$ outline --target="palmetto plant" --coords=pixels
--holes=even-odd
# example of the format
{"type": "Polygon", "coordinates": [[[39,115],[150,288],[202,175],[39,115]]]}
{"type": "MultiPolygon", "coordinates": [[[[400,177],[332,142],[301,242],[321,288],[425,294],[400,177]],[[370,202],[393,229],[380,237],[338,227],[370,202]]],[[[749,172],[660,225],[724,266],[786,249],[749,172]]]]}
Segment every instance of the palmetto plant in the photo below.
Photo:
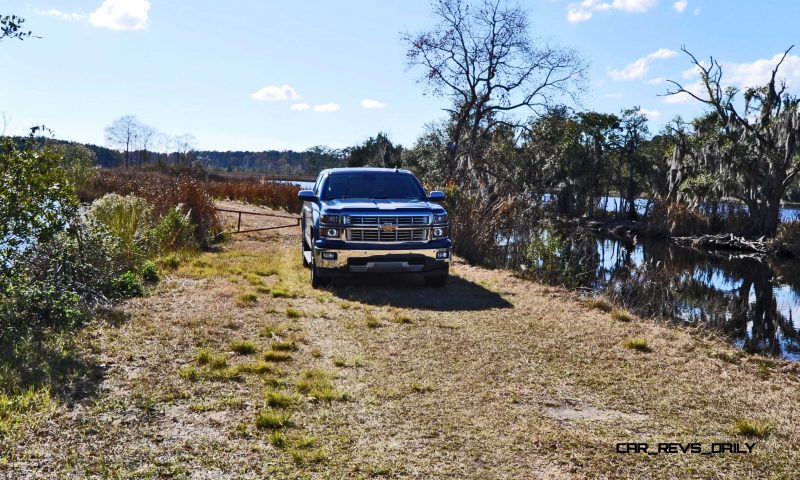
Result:
{"type": "Polygon", "coordinates": [[[144,199],[132,195],[124,196],[111,193],[104,196],[94,202],[87,213],[88,219],[102,225],[117,239],[122,260],[126,265],[133,267],[140,261],[145,252],[148,232],[151,226],[151,208],[144,199]]]}

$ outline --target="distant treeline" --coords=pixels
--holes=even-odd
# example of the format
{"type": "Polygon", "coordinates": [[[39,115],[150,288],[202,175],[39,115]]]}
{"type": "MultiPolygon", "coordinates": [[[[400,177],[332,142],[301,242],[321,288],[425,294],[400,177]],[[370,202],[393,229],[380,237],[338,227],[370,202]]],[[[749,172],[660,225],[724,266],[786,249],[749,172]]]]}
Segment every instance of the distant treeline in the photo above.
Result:
{"type": "MultiPolygon", "coordinates": [[[[180,164],[187,161],[204,167],[210,170],[229,172],[246,172],[261,173],[273,176],[314,176],[322,169],[348,165],[349,153],[347,149],[343,150],[331,149],[324,147],[315,147],[305,151],[284,151],[272,150],[256,152],[244,151],[192,151],[186,154],[175,152],[168,153],[139,150],[130,152],[131,166],[150,166],[180,164]]],[[[120,167],[124,166],[124,154],[116,150],[92,144],[83,144],[50,138],[49,142],[63,145],[78,144],[83,145],[95,154],[97,165],[108,168],[120,167]]],[[[20,143],[25,139],[19,138],[20,143]]]]}

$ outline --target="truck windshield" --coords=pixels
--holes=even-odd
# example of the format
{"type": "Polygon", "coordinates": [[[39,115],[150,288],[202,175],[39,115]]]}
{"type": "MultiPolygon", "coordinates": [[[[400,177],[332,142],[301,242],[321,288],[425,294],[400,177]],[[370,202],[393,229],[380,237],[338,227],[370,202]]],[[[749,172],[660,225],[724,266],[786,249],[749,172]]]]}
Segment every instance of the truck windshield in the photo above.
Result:
{"type": "Polygon", "coordinates": [[[411,199],[424,200],[426,196],[418,181],[411,174],[394,172],[381,173],[373,172],[355,172],[351,173],[339,173],[330,175],[325,182],[321,198],[327,200],[354,198],[379,199],[411,199]]]}

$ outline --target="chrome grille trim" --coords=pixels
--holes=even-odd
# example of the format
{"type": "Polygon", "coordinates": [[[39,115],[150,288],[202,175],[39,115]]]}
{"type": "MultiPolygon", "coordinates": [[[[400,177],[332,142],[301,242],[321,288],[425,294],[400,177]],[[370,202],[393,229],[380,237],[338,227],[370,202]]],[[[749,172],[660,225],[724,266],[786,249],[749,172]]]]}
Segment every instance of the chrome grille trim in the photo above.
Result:
{"type": "Polygon", "coordinates": [[[348,225],[361,226],[378,226],[386,224],[392,224],[398,226],[429,225],[431,220],[431,216],[426,214],[424,215],[410,214],[408,215],[348,215],[348,225]]]}
{"type": "Polygon", "coordinates": [[[346,237],[347,241],[360,242],[397,242],[428,241],[429,228],[399,228],[392,230],[383,230],[379,228],[346,228],[346,237]]]}

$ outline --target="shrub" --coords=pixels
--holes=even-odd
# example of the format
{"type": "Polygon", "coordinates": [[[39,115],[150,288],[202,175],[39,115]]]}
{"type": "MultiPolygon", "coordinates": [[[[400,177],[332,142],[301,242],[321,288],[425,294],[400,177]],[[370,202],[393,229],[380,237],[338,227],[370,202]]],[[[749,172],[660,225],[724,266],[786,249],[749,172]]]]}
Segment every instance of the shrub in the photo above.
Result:
{"type": "Polygon", "coordinates": [[[84,320],[96,309],[109,306],[111,299],[116,297],[115,282],[123,272],[123,268],[117,262],[116,241],[102,229],[85,224],[76,224],[66,231],[59,234],[49,241],[39,243],[28,249],[16,260],[17,267],[9,274],[0,276],[0,339],[21,338],[30,332],[45,328],[66,328],[84,320]]]}
{"type": "Polygon", "coordinates": [[[159,279],[159,277],[156,265],[151,261],[148,260],[143,263],[141,270],[141,276],[144,281],[151,282],[157,282],[159,279]]]}
{"type": "Polygon", "coordinates": [[[118,295],[124,298],[140,296],[144,293],[143,287],[138,277],[132,272],[126,271],[114,281],[114,288],[118,295]]]}
{"type": "Polygon", "coordinates": [[[136,267],[146,252],[146,243],[151,221],[151,208],[144,199],[132,195],[124,196],[111,193],[93,202],[87,213],[87,218],[91,221],[96,222],[106,228],[108,232],[116,238],[119,244],[119,251],[121,255],[121,261],[129,267],[136,267]]]}
{"type": "Polygon", "coordinates": [[[179,205],[168,210],[165,215],[161,217],[156,225],[152,229],[149,234],[149,241],[152,248],[159,252],[163,252],[180,249],[195,244],[194,233],[194,228],[191,222],[190,212],[182,213],[183,206],[179,205]]]}
{"type": "Polygon", "coordinates": [[[187,212],[194,228],[194,238],[199,245],[207,247],[222,230],[212,197],[201,180],[187,173],[172,175],[157,172],[137,170],[108,169],[98,174],[88,185],[85,194],[86,198],[98,198],[104,194],[113,192],[124,195],[134,195],[146,199],[152,207],[154,215],[160,218],[179,205],[187,212]]]}
{"type": "Polygon", "coordinates": [[[774,240],[774,247],[778,252],[791,255],[796,257],[800,257],[800,221],[794,220],[795,221],[781,223],[778,228],[774,240]]]}

